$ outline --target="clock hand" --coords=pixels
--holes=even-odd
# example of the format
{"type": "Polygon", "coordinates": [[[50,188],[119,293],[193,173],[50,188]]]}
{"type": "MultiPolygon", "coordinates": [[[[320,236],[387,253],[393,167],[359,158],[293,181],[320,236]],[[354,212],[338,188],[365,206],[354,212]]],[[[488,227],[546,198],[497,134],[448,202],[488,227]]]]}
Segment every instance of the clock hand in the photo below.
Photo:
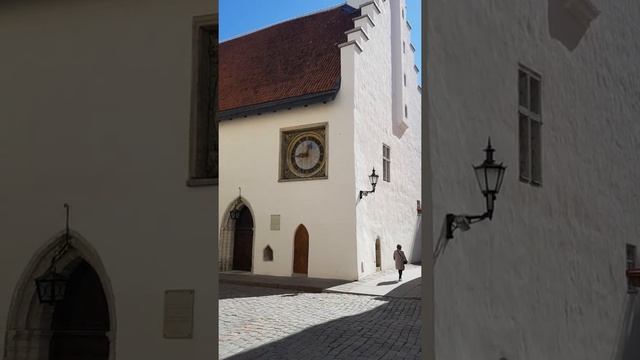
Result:
{"type": "Polygon", "coordinates": [[[308,157],[311,146],[311,144],[307,144],[306,151],[303,153],[299,153],[301,154],[296,155],[296,157],[308,157]]]}

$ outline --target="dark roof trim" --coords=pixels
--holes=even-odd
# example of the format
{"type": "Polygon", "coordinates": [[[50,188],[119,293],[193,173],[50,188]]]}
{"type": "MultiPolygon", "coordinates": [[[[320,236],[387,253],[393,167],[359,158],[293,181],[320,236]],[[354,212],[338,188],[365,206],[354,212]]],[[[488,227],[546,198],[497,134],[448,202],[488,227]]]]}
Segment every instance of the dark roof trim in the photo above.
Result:
{"type": "Polygon", "coordinates": [[[305,106],[320,102],[326,102],[334,100],[338,92],[339,88],[336,88],[331,90],[319,93],[307,94],[300,96],[277,100],[270,102],[247,106],[223,111],[218,112],[218,117],[219,121],[228,120],[235,118],[258,114],[273,112],[284,109],[289,109],[294,107],[305,106]]]}

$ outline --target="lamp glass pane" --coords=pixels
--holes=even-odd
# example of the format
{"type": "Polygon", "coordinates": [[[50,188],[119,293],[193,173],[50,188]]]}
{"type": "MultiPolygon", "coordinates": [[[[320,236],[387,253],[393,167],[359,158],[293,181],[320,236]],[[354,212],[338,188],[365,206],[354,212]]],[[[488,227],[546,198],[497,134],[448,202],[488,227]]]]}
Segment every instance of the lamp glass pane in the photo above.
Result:
{"type": "Polygon", "coordinates": [[[495,192],[497,190],[500,172],[500,168],[497,166],[493,165],[491,166],[487,166],[485,170],[486,171],[487,183],[487,191],[491,192],[495,192]]]}
{"type": "Polygon", "coordinates": [[[51,282],[48,280],[40,280],[36,281],[39,297],[42,302],[47,302],[51,301],[52,297],[52,291],[51,282]]]}
{"type": "Polygon", "coordinates": [[[506,168],[503,166],[501,166],[499,176],[498,182],[496,190],[496,194],[497,193],[500,191],[502,184],[506,168]]]}
{"type": "Polygon", "coordinates": [[[54,297],[56,301],[60,301],[64,299],[64,297],[66,289],[66,281],[62,280],[56,280],[53,287],[54,289],[54,297]]]}
{"type": "Polygon", "coordinates": [[[483,194],[484,194],[486,190],[485,175],[484,167],[482,165],[480,166],[474,166],[474,170],[477,181],[480,189],[483,194]]]}

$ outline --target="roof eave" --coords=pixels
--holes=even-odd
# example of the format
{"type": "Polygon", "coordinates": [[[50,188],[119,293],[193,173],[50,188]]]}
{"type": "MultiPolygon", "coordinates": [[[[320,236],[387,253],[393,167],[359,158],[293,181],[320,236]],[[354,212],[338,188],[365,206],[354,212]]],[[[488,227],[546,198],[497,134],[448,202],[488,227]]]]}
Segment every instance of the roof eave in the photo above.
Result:
{"type": "Polygon", "coordinates": [[[258,114],[274,112],[285,109],[290,109],[295,107],[306,106],[321,102],[326,102],[334,100],[337,95],[339,88],[335,88],[327,91],[309,94],[277,100],[269,102],[241,107],[217,112],[219,121],[230,120],[234,118],[245,117],[258,114]]]}

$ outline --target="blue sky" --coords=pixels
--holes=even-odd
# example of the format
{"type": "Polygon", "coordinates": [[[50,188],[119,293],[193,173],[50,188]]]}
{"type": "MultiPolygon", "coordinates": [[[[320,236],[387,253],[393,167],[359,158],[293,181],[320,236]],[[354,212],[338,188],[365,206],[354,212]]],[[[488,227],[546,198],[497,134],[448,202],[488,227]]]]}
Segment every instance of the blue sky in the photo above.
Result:
{"type": "MultiPolygon", "coordinates": [[[[237,36],[260,29],[269,25],[342,4],[347,1],[333,0],[219,0],[219,21],[220,41],[224,41],[237,36]]],[[[408,19],[412,27],[412,43],[416,47],[415,58],[416,65],[421,70],[421,0],[406,0],[408,19]]]]}

